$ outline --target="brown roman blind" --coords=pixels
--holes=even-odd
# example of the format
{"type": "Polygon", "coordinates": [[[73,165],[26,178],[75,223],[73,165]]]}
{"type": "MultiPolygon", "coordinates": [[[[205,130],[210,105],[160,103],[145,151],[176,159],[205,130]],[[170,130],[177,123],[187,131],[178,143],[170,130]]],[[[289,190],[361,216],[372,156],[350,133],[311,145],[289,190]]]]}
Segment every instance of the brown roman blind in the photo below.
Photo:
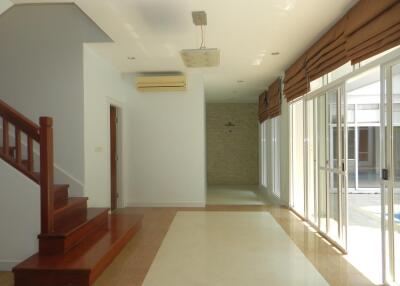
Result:
{"type": "Polygon", "coordinates": [[[343,18],[318,40],[306,53],[306,69],[308,77],[308,81],[310,82],[335,69],[341,66],[347,62],[346,51],[346,40],[344,31],[345,27],[345,22],[343,18]]]}
{"type": "Polygon", "coordinates": [[[259,109],[258,114],[259,118],[259,122],[261,123],[265,121],[268,117],[267,108],[267,92],[263,92],[259,97],[259,106],[258,104],[259,109]]]}
{"type": "Polygon", "coordinates": [[[354,64],[387,50],[400,44],[400,1],[388,0],[363,0],[356,5],[346,14],[347,24],[346,32],[347,36],[346,46],[348,59],[354,64]]]}
{"type": "Polygon", "coordinates": [[[284,94],[288,101],[293,100],[307,93],[310,89],[310,82],[334,70],[349,61],[354,64],[394,47],[400,44],[400,0],[361,0],[353,7],[326,33],[315,43],[285,72],[284,89],[284,94]]]}
{"type": "Polygon", "coordinates": [[[305,55],[300,58],[285,72],[284,89],[284,93],[288,100],[290,101],[296,98],[299,94],[302,95],[309,91],[309,84],[306,71],[306,57],[305,55]]]}
{"type": "Polygon", "coordinates": [[[267,93],[266,91],[267,97],[267,110],[268,118],[272,118],[280,115],[281,113],[281,81],[279,77],[278,79],[273,82],[268,88],[267,93]]]}

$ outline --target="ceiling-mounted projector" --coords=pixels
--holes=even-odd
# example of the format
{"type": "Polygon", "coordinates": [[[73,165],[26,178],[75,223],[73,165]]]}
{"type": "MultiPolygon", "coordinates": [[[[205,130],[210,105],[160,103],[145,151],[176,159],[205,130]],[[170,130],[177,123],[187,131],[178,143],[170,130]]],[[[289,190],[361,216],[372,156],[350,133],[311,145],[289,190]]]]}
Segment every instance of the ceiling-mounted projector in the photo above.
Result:
{"type": "Polygon", "coordinates": [[[186,67],[192,68],[207,67],[212,67],[220,65],[220,53],[219,49],[215,48],[205,48],[204,31],[203,26],[207,26],[207,16],[205,11],[194,11],[192,13],[193,23],[197,26],[201,26],[201,44],[199,49],[185,49],[180,52],[182,59],[184,62],[186,67]]]}

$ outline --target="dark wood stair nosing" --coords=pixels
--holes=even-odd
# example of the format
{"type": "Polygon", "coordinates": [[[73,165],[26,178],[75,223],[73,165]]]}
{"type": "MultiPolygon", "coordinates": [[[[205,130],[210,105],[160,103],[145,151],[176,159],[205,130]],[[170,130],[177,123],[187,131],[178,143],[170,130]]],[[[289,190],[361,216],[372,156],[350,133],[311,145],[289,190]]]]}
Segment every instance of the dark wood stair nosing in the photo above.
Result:
{"type": "Polygon", "coordinates": [[[67,212],[83,204],[86,204],[88,200],[88,198],[86,197],[69,197],[66,204],[65,204],[58,208],[54,210],[54,215],[56,219],[60,216],[65,212],[67,212]]]}
{"type": "Polygon", "coordinates": [[[37,254],[34,255],[12,269],[15,277],[15,286],[67,286],[71,285],[88,286],[93,284],[94,282],[109,265],[127,244],[132,237],[139,231],[142,225],[142,216],[135,215],[113,214],[108,216],[107,223],[108,229],[99,229],[65,254],[53,256],[41,256],[37,254]]]}
{"type": "MultiPolygon", "coordinates": [[[[77,225],[66,232],[62,233],[55,230],[55,232],[46,234],[40,234],[39,233],[38,238],[50,238],[48,239],[55,238],[64,238],[70,235],[74,232],[77,231],[82,228],[86,225],[90,223],[100,216],[104,215],[106,213],[108,216],[109,209],[107,208],[90,208],[93,209],[95,209],[102,210],[94,216],[80,224],[77,225]]],[[[88,210],[90,210],[90,209],[89,207],[88,210]]]]}

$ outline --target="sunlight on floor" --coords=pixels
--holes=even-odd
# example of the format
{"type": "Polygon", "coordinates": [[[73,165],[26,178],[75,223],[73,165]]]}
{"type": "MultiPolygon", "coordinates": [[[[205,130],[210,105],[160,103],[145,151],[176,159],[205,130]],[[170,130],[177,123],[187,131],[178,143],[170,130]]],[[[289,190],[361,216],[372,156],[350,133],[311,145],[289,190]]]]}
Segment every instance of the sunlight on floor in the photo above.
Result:
{"type": "Polygon", "coordinates": [[[380,194],[349,194],[349,215],[348,238],[348,254],[345,258],[352,264],[362,273],[376,285],[381,285],[382,281],[382,270],[381,223],[380,194]]]}

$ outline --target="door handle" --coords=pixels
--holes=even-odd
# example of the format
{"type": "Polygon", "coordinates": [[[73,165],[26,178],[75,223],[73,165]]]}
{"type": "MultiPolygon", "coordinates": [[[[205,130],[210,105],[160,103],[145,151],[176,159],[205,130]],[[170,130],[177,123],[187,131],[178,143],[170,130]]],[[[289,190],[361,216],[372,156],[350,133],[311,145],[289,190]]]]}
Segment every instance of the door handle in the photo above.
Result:
{"type": "Polygon", "coordinates": [[[386,180],[386,182],[389,178],[389,173],[388,169],[382,169],[382,180],[386,180]]]}

